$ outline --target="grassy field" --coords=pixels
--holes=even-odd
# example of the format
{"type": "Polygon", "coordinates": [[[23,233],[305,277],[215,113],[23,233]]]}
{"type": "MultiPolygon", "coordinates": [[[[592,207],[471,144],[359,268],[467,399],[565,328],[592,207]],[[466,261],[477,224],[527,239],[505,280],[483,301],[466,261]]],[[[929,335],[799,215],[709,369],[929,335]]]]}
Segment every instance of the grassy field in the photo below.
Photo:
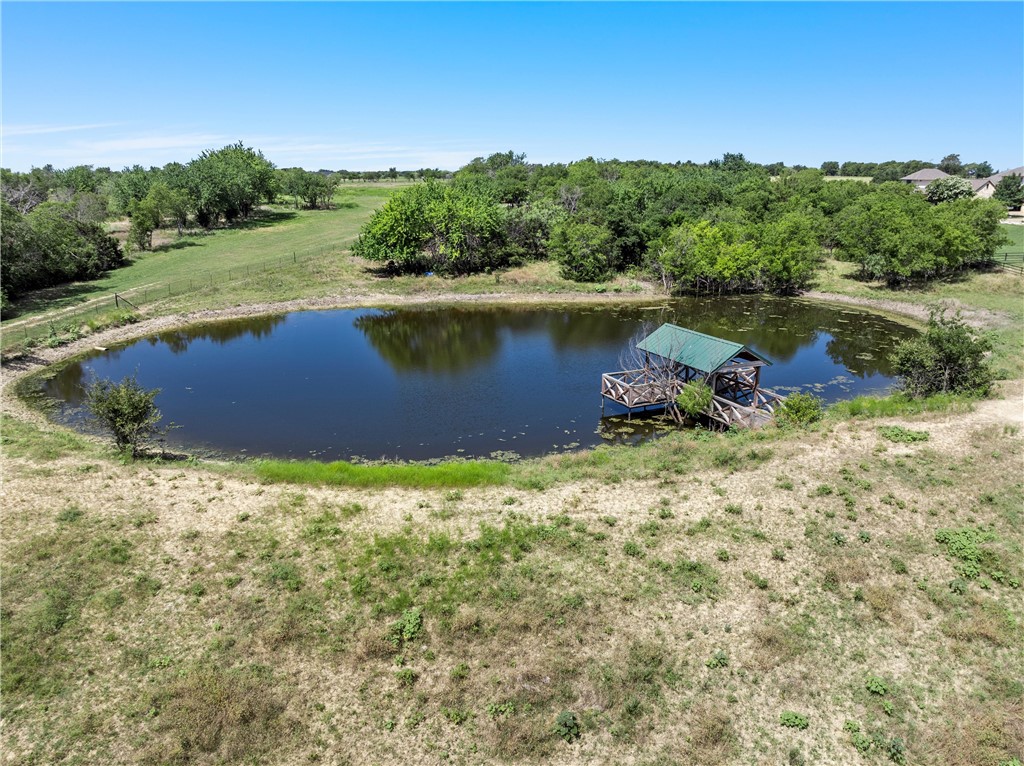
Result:
{"type": "MultiPolygon", "coordinates": [[[[769,428],[743,433],[678,432],[637,448],[610,447],[516,463],[469,462],[443,466],[364,466],[119,460],[109,447],[6,405],[2,431],[2,670],[4,762],[20,764],[562,763],[567,764],[930,764],[1004,766],[1024,757],[1024,508],[1022,402],[1024,281],[1008,272],[978,273],[898,292],[853,278],[850,265],[829,261],[816,287],[892,311],[952,300],[993,335],[1003,383],[996,399],[975,403],[944,399],[910,407],[895,400],[848,402],[808,431],[769,428]]],[[[309,297],[506,295],[649,294],[652,288],[627,277],[600,286],[573,286],[548,263],[466,279],[380,278],[367,264],[342,255],[346,243],[392,187],[369,187],[352,198],[359,207],[297,214],[277,207],[251,228],[219,231],[110,275],[119,290],[193,275],[211,259],[241,269],[300,244],[324,254],[142,303],[143,316],[309,297]]],[[[55,307],[89,297],[84,291],[55,296],[55,307]]]]}

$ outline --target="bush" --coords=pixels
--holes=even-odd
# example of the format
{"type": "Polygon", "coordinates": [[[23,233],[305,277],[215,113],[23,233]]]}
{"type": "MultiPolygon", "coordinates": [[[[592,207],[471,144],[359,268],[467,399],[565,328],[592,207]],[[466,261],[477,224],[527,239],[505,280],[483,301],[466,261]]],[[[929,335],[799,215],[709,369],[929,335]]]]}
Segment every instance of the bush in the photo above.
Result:
{"type": "Polygon", "coordinates": [[[824,411],[824,404],[821,398],[809,393],[794,393],[786,397],[776,410],[775,417],[777,422],[781,425],[803,427],[822,419],[824,411]]]}
{"type": "Polygon", "coordinates": [[[935,394],[956,393],[978,396],[988,395],[995,376],[985,356],[993,347],[987,338],[976,336],[963,321],[959,313],[948,318],[943,311],[932,310],[926,332],[918,338],[901,342],[890,357],[902,388],[912,397],[927,397],[935,394]]]}
{"type": "Polygon", "coordinates": [[[155,397],[160,393],[160,389],[142,389],[136,377],[125,377],[119,384],[106,379],[97,380],[87,386],[85,392],[85,406],[94,419],[110,432],[119,451],[130,452],[131,457],[136,457],[147,440],[163,432],[157,426],[162,416],[155,404],[155,397]]]}
{"type": "Polygon", "coordinates": [[[691,418],[695,418],[707,413],[713,398],[713,392],[710,386],[703,381],[692,381],[684,385],[681,392],[676,398],[676,403],[684,414],[691,418]]]}

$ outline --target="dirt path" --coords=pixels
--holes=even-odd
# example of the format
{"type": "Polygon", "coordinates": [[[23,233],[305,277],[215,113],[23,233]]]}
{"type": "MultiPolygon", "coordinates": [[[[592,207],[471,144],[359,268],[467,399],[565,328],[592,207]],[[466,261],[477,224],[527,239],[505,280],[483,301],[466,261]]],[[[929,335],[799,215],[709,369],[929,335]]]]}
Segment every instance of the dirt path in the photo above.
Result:
{"type": "MultiPolygon", "coordinates": [[[[809,291],[800,296],[809,299],[862,307],[892,314],[898,314],[909,317],[920,322],[927,322],[929,315],[928,307],[916,304],[892,300],[858,297],[826,292],[809,291]]],[[[1011,320],[1003,314],[985,309],[972,308],[955,299],[944,299],[941,303],[961,312],[964,320],[968,325],[980,329],[993,329],[1007,326],[1011,320]]]]}

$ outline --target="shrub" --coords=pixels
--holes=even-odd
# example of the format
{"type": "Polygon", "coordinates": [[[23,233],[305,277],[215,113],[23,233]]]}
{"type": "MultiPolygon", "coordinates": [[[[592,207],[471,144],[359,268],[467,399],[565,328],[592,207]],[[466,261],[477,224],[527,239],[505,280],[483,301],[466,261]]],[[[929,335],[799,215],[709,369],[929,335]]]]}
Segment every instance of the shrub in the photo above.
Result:
{"type": "Polygon", "coordinates": [[[94,419],[110,432],[119,451],[128,452],[134,459],[149,439],[161,433],[157,425],[161,418],[161,413],[155,405],[155,397],[160,393],[160,389],[147,390],[140,387],[136,377],[125,377],[119,384],[106,379],[96,380],[85,388],[85,406],[94,419]]]}
{"type": "Polygon", "coordinates": [[[822,419],[824,411],[824,404],[822,399],[814,394],[806,393],[793,393],[784,399],[776,411],[775,415],[776,421],[781,425],[803,427],[822,419]]]}
{"type": "Polygon", "coordinates": [[[710,406],[713,398],[713,392],[710,386],[703,381],[691,381],[683,386],[681,393],[677,396],[675,402],[683,413],[691,418],[696,418],[706,413],[710,406]]]}
{"type": "Polygon", "coordinates": [[[941,393],[958,393],[979,396],[987,395],[994,379],[994,374],[985,356],[993,347],[988,339],[974,334],[963,321],[959,313],[947,318],[943,312],[932,310],[925,334],[917,338],[901,342],[890,357],[902,388],[912,397],[925,397],[941,393]]]}

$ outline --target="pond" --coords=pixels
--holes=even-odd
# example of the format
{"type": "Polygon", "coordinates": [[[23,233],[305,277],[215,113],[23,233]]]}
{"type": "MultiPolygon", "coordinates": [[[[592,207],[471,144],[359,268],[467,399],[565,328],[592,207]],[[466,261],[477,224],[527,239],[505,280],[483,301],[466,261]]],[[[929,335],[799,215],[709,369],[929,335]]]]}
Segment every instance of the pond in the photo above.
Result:
{"type": "Polygon", "coordinates": [[[602,418],[600,374],[618,369],[632,336],[667,322],[749,345],[774,363],[763,371],[762,385],[783,394],[807,389],[830,401],[870,392],[885,392],[893,382],[887,358],[895,343],[916,331],[873,314],[799,299],[741,297],[671,300],[656,305],[620,307],[450,307],[425,309],[312,311],[198,325],[138,340],[71,362],[41,384],[44,395],[56,403],[55,418],[74,427],[88,428],[81,406],[83,384],[94,377],[118,380],[134,373],[143,387],[162,389],[156,400],[166,422],[178,426],[167,435],[170,446],[223,455],[267,455],[285,458],[422,460],[446,457],[530,456],[593,446],[608,440],[635,441],[659,431],[659,420],[635,416],[627,425],[623,412],[608,404],[602,418]]]}

